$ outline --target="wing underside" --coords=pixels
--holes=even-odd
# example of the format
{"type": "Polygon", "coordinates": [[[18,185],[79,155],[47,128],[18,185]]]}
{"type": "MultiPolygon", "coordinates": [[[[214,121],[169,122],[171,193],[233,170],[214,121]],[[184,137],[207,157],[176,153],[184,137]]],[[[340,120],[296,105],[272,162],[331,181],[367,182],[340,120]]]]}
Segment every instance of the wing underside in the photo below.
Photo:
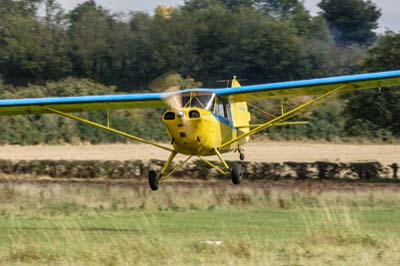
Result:
{"type": "Polygon", "coordinates": [[[241,101],[261,100],[283,98],[294,96],[311,95],[319,95],[309,99],[296,107],[287,111],[282,110],[281,114],[268,120],[264,123],[258,125],[249,131],[221,145],[220,148],[224,148],[241,140],[278,124],[285,123],[292,118],[310,110],[328,101],[346,94],[355,90],[377,88],[394,87],[400,85],[400,71],[394,71],[390,72],[386,72],[348,76],[290,82],[268,84],[264,85],[250,86],[222,90],[217,93],[220,97],[226,97],[230,102],[241,101]]]}
{"type": "Polygon", "coordinates": [[[216,90],[217,96],[229,99],[232,101],[257,101],[271,99],[278,99],[284,97],[288,97],[312,95],[319,95],[342,86],[345,90],[359,90],[377,88],[383,88],[400,86],[400,71],[390,71],[388,72],[384,72],[346,76],[316,79],[288,82],[284,82],[267,84],[250,86],[245,86],[238,88],[231,88],[216,90]]]}
{"type": "Polygon", "coordinates": [[[164,107],[165,105],[162,99],[164,94],[160,93],[161,94],[139,94],[117,95],[90,96],[74,97],[44,98],[22,99],[0,100],[0,115],[41,114],[52,113],[46,109],[49,107],[68,113],[75,113],[102,110],[129,109],[136,108],[153,108],[164,107]]]}
{"type": "MultiPolygon", "coordinates": [[[[335,89],[341,86],[347,90],[357,90],[400,86],[400,71],[389,71],[376,73],[355,75],[287,82],[274,83],[250,86],[245,86],[238,88],[214,89],[196,89],[181,91],[176,93],[181,93],[207,91],[215,94],[219,97],[228,99],[233,102],[238,101],[256,101],[306,95],[319,95],[335,89]]],[[[67,97],[0,100],[0,115],[42,114],[51,113],[47,108],[51,108],[68,113],[75,113],[99,110],[109,110],[139,108],[151,108],[166,107],[165,102],[162,100],[171,95],[171,93],[146,93],[144,94],[110,95],[96,96],[67,97]]]]}

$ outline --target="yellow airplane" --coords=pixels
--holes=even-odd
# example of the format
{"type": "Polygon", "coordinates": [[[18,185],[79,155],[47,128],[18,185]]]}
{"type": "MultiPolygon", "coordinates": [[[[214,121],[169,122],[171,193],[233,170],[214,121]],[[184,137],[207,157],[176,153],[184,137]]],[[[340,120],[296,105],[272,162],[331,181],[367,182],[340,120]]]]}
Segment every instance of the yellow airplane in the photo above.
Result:
{"type": "Polygon", "coordinates": [[[159,174],[151,170],[148,175],[151,190],[157,190],[161,181],[169,178],[195,155],[209,165],[225,175],[230,175],[234,184],[240,184],[243,174],[242,167],[238,162],[230,167],[221,154],[232,151],[239,151],[241,161],[244,157],[242,146],[249,141],[249,137],[272,126],[305,124],[305,122],[289,121],[294,117],[306,112],[327,101],[357,90],[377,88],[394,87],[400,85],[400,71],[393,71],[316,79],[245,86],[241,87],[236,78],[232,80],[230,88],[220,89],[192,89],[173,92],[118,95],[22,99],[0,100],[0,115],[56,114],[68,118],[144,143],[172,152],[159,174]],[[158,108],[167,106],[168,110],[162,115],[162,121],[165,125],[171,137],[172,146],[170,147],[112,128],[111,123],[111,110],[133,108],[158,108]],[[268,100],[278,98],[281,102],[281,114],[261,124],[250,124],[251,118],[248,108],[249,102],[268,100]],[[83,118],[72,113],[90,112],[88,111],[103,110],[107,111],[107,120],[104,125],[83,118]],[[285,103],[286,98],[305,95],[313,96],[309,100],[290,110],[286,110],[285,103]],[[189,156],[175,168],[170,169],[173,160],[178,153],[189,156]],[[219,167],[204,157],[215,154],[219,159],[223,167],[219,167]]]}

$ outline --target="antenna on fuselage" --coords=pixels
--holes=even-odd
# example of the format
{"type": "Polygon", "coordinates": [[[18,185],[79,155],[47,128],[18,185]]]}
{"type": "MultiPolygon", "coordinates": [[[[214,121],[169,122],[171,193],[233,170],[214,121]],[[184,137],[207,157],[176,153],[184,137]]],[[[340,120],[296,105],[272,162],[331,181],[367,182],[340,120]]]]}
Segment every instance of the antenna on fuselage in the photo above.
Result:
{"type": "Polygon", "coordinates": [[[239,82],[246,81],[246,79],[237,79],[237,76],[235,75],[234,74],[233,79],[221,80],[217,80],[216,83],[226,83],[226,88],[232,87],[231,86],[233,81],[235,80],[239,82]]]}
{"type": "Polygon", "coordinates": [[[217,80],[216,83],[226,83],[226,87],[228,88],[230,83],[230,80],[217,80]]]}

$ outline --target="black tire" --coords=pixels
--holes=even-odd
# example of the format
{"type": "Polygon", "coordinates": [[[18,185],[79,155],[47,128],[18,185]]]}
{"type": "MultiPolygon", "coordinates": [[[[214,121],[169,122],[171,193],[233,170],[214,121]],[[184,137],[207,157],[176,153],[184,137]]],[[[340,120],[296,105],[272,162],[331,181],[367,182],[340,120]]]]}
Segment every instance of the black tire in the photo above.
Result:
{"type": "Polygon", "coordinates": [[[158,190],[159,185],[158,180],[158,176],[156,172],[152,170],[150,172],[149,170],[148,177],[149,183],[151,190],[155,191],[158,190]]]}
{"type": "Polygon", "coordinates": [[[245,160],[245,154],[244,153],[240,153],[240,157],[239,155],[241,161],[245,160]]]}
{"type": "Polygon", "coordinates": [[[236,164],[232,167],[231,171],[231,175],[232,183],[236,185],[239,185],[241,181],[242,177],[242,168],[240,164],[236,164]]]}

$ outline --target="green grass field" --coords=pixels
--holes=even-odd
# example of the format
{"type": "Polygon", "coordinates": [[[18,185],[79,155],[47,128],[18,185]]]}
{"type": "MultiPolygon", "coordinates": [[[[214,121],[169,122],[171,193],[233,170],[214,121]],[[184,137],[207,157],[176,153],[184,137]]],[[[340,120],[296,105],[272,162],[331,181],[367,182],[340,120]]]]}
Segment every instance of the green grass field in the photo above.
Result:
{"type": "Polygon", "coordinates": [[[257,183],[239,188],[222,184],[192,186],[172,185],[164,186],[156,193],[148,191],[147,187],[133,187],[125,185],[57,184],[11,183],[0,184],[0,264],[5,265],[396,265],[400,264],[400,215],[398,185],[375,186],[326,184],[322,187],[299,184],[272,184],[257,183]]]}

